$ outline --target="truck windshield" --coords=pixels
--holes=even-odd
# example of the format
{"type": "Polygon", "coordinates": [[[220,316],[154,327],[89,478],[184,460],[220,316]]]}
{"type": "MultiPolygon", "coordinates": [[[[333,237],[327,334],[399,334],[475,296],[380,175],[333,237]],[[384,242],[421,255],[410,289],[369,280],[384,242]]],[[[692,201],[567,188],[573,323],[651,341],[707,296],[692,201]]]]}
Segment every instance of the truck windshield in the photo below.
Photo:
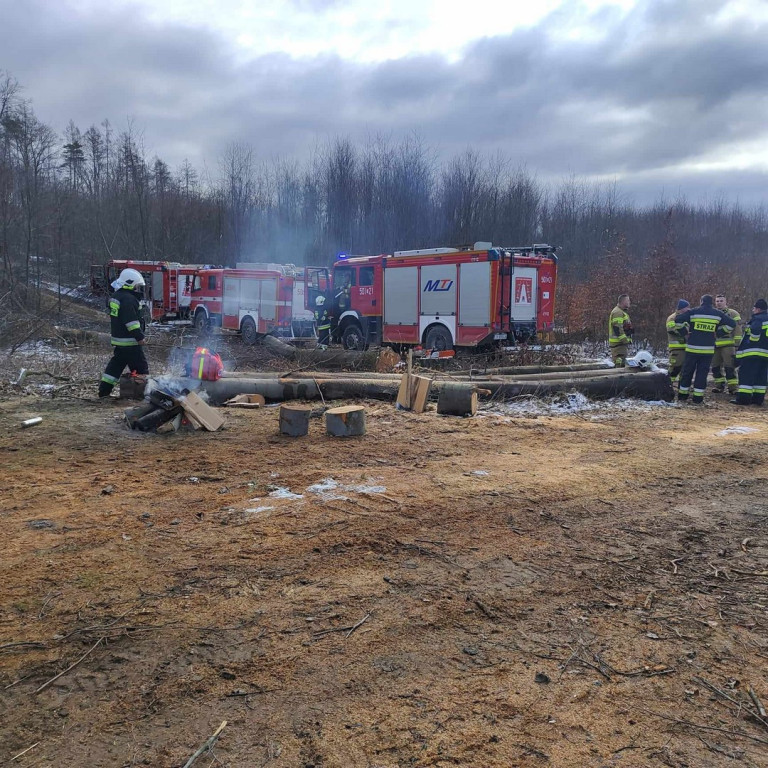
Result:
{"type": "Polygon", "coordinates": [[[350,267],[334,268],[334,288],[337,289],[355,285],[355,280],[356,270],[350,267]]]}

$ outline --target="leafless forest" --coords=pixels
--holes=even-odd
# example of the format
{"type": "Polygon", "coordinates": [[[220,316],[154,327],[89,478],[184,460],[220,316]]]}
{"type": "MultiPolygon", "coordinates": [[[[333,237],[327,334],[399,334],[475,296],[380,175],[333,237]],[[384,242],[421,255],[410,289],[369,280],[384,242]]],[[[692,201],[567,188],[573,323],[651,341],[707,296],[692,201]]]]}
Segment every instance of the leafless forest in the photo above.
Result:
{"type": "Polygon", "coordinates": [[[0,253],[2,257],[2,314],[13,308],[39,311],[42,284],[77,285],[85,280],[89,265],[117,257],[231,265],[239,261],[267,260],[308,264],[326,264],[337,252],[372,253],[438,245],[461,245],[483,240],[508,246],[545,241],[562,247],[558,303],[559,325],[572,336],[603,336],[606,315],[619,291],[633,294],[633,318],[641,336],[654,343],[663,340],[663,320],[679,296],[695,299],[703,291],[726,291],[732,305],[744,311],[767,287],[768,211],[720,199],[702,205],[670,198],[642,208],[624,198],[618,185],[595,185],[569,177],[553,188],[539,182],[534,172],[499,156],[489,157],[471,149],[446,161],[416,137],[397,142],[378,137],[360,145],[342,136],[318,145],[307,162],[264,158],[252,146],[231,143],[210,172],[203,174],[187,162],[174,170],[160,158],[146,156],[140,127],[130,123],[120,131],[107,120],[83,130],[72,122],[61,132],[37,118],[29,95],[10,73],[0,73],[0,253]]]}

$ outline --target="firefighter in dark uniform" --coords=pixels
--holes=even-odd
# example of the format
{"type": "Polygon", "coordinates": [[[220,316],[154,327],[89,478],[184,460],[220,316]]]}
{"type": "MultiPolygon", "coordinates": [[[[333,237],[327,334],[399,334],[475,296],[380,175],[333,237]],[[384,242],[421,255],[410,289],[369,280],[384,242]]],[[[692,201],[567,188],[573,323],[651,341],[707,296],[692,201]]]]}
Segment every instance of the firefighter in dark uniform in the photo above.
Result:
{"type": "Polygon", "coordinates": [[[146,343],[141,327],[141,297],[145,282],[141,274],[135,269],[124,269],[112,284],[114,291],[108,302],[111,325],[111,344],[113,348],[113,355],[107,364],[99,385],[99,398],[108,397],[126,367],[132,372],[145,376],[149,373],[148,364],[142,348],[146,343]]]}
{"type": "Polygon", "coordinates": [[[693,382],[693,403],[703,403],[709,369],[714,354],[717,329],[721,324],[735,329],[736,321],[728,315],[714,307],[712,295],[707,294],[702,296],[700,306],[681,313],[677,318],[678,323],[688,323],[689,333],[686,344],[686,355],[679,382],[678,400],[683,401],[687,400],[693,382]]]}
{"type": "Polygon", "coordinates": [[[325,297],[321,295],[315,299],[316,308],[314,314],[319,347],[325,347],[330,344],[331,328],[331,318],[325,306],[325,297]]]}
{"type": "Polygon", "coordinates": [[[756,301],[749,321],[745,324],[743,340],[736,354],[736,358],[739,364],[739,384],[736,399],[729,402],[740,405],[762,405],[764,401],[768,379],[768,302],[761,298],[756,301]]]}

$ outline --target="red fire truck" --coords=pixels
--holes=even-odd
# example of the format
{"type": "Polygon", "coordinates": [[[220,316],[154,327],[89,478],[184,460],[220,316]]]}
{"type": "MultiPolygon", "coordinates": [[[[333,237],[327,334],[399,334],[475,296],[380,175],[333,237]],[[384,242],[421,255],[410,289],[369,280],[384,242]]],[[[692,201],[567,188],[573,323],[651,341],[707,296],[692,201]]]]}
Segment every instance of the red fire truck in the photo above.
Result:
{"type": "Polygon", "coordinates": [[[158,261],[113,260],[104,265],[91,265],[91,287],[95,294],[107,296],[111,291],[111,282],[117,278],[122,270],[128,268],[136,269],[144,276],[146,283],[143,306],[145,313],[145,321],[178,319],[185,320],[190,318],[191,290],[193,277],[199,270],[210,268],[206,265],[183,265],[179,263],[158,261]]]}
{"type": "Polygon", "coordinates": [[[202,332],[211,327],[215,327],[240,332],[245,343],[254,344],[260,335],[307,336],[312,335],[312,317],[305,305],[303,286],[304,279],[295,266],[275,264],[248,264],[232,269],[205,269],[196,271],[191,293],[190,315],[198,331],[202,332]]]}
{"type": "Polygon", "coordinates": [[[323,294],[332,311],[333,337],[348,349],[359,349],[378,344],[421,344],[428,348],[438,350],[530,341],[553,328],[557,264],[556,248],[546,244],[518,247],[494,247],[489,243],[476,243],[473,249],[437,248],[396,252],[392,255],[339,257],[330,270],[315,267],[306,269],[308,307],[313,307],[317,296],[323,294]]]}

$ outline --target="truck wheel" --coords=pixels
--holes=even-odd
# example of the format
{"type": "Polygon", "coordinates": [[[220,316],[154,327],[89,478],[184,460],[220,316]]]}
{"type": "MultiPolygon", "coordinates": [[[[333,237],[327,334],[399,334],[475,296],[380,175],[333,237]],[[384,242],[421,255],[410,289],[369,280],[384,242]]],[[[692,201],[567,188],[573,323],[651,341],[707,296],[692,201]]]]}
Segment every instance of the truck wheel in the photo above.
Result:
{"type": "Polygon", "coordinates": [[[199,309],[194,316],[194,328],[198,334],[204,334],[208,330],[209,326],[208,320],[205,311],[199,309]]]}
{"type": "Polygon", "coordinates": [[[344,349],[349,350],[364,350],[366,346],[365,341],[361,327],[356,323],[351,323],[344,328],[341,339],[344,349]]]}
{"type": "Polygon", "coordinates": [[[429,329],[426,335],[425,344],[426,348],[439,351],[447,351],[453,349],[453,345],[449,331],[443,325],[437,325],[429,329]]]}
{"type": "Polygon", "coordinates": [[[241,332],[243,342],[249,345],[255,344],[259,336],[255,322],[251,317],[247,317],[242,321],[241,332]]]}

